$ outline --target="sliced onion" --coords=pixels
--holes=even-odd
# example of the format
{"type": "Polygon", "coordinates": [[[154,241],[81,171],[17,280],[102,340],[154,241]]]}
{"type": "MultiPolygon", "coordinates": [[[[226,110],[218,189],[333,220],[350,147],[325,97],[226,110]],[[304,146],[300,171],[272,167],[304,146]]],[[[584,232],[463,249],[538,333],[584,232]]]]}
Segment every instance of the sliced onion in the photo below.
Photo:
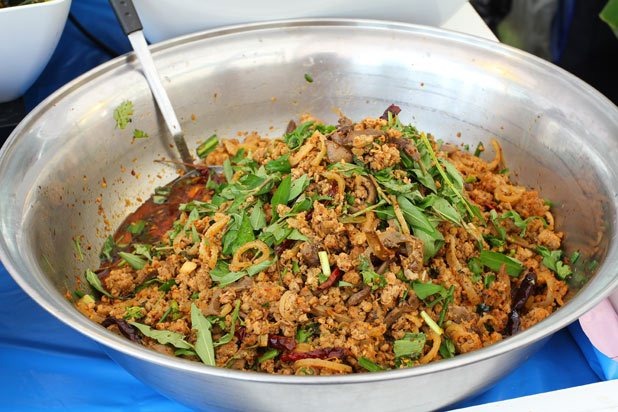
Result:
{"type": "Polygon", "coordinates": [[[372,232],[366,231],[368,232],[364,232],[368,243],[370,248],[375,256],[384,261],[388,260],[394,256],[394,252],[385,247],[382,243],[379,237],[376,232],[372,232]]]}
{"type": "Polygon", "coordinates": [[[267,260],[270,254],[270,250],[266,244],[262,241],[258,240],[254,240],[243,245],[238,248],[234,254],[231,262],[228,268],[232,271],[238,271],[247,268],[247,267],[261,263],[267,260]],[[253,249],[262,254],[254,260],[248,261],[242,261],[242,256],[246,252],[253,249]]]}
{"type": "Polygon", "coordinates": [[[327,369],[335,372],[344,373],[352,373],[352,368],[351,366],[332,361],[314,358],[308,358],[296,361],[293,365],[295,369],[306,368],[314,368],[327,369]]]}

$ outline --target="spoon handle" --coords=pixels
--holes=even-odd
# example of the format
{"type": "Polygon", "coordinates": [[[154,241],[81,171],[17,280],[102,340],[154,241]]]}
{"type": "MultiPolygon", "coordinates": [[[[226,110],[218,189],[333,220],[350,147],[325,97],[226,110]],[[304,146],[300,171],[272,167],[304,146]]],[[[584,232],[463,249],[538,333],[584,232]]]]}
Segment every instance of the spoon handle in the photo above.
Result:
{"type": "Polygon", "coordinates": [[[128,35],[134,32],[142,29],[142,25],[133,3],[131,0],[110,0],[110,3],[118,19],[125,34],[128,35]]]}
{"type": "Polygon", "coordinates": [[[188,165],[193,164],[193,159],[187,145],[180,125],[170,100],[162,84],[143,34],[141,23],[131,0],[109,0],[124,31],[127,36],[138,59],[142,66],[142,70],[157,104],[168,128],[173,137],[174,142],[183,162],[188,165]]]}

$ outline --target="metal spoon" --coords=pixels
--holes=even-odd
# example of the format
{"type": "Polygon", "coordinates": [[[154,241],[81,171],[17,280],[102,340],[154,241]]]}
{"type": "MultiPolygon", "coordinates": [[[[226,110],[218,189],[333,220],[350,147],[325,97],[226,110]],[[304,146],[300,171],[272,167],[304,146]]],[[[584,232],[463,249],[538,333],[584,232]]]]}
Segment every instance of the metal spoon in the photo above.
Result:
{"type": "Polygon", "coordinates": [[[143,72],[167,126],[173,138],[175,145],[186,168],[191,168],[194,161],[190,153],[178,120],[168,96],[162,84],[143,34],[141,22],[134,7],[132,0],[110,0],[111,5],[121,25],[123,30],[127,36],[138,59],[142,66],[143,72]]]}

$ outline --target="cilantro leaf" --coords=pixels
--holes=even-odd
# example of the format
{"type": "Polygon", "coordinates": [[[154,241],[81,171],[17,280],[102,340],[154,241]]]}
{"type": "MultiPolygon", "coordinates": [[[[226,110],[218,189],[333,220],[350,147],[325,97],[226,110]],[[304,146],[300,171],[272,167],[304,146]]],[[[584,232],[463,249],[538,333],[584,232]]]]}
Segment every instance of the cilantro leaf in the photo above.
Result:
{"type": "Polygon", "coordinates": [[[570,266],[565,264],[562,260],[563,251],[559,250],[555,250],[551,251],[547,248],[543,246],[537,246],[536,250],[543,258],[542,262],[546,267],[554,272],[559,279],[563,280],[572,273],[570,266]]]}
{"type": "Polygon", "coordinates": [[[363,283],[371,287],[372,291],[382,287],[386,286],[387,283],[385,278],[381,275],[374,271],[372,266],[368,258],[362,255],[359,259],[360,260],[359,269],[363,279],[363,283]]]}
{"type": "Polygon", "coordinates": [[[136,139],[148,138],[149,137],[148,133],[147,133],[142,130],[138,129],[134,129],[133,134],[133,138],[136,139]]]}
{"type": "Polygon", "coordinates": [[[134,107],[132,102],[128,100],[124,101],[115,108],[113,113],[113,117],[116,123],[116,126],[123,131],[132,120],[133,110],[134,112],[134,107]]]}

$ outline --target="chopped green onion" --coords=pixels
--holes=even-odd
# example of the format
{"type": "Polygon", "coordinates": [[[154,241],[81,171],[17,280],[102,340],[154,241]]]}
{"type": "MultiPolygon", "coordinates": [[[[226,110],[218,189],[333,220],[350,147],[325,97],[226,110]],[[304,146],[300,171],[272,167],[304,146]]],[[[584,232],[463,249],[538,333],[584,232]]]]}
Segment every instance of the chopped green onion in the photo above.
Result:
{"type": "Polygon", "coordinates": [[[258,358],[258,363],[262,363],[268,360],[273,359],[280,354],[279,350],[271,348],[269,348],[263,355],[258,358]]]}
{"type": "Polygon", "coordinates": [[[328,252],[324,251],[319,251],[318,254],[319,260],[320,262],[323,275],[327,278],[331,275],[331,270],[329,260],[328,252]]]}
{"type": "Polygon", "coordinates": [[[207,139],[197,147],[196,152],[197,156],[201,159],[205,158],[208,154],[215,150],[219,142],[216,134],[214,134],[207,139]]]}
{"type": "Polygon", "coordinates": [[[368,359],[364,357],[360,357],[358,360],[358,364],[365,369],[370,372],[377,372],[382,371],[385,369],[368,359]]]}
{"type": "Polygon", "coordinates": [[[483,151],[484,153],[485,148],[483,143],[481,142],[480,141],[477,145],[476,150],[475,148],[474,156],[478,157],[480,156],[483,151]]]}
{"type": "Polygon", "coordinates": [[[423,319],[426,323],[433,331],[439,335],[441,335],[444,333],[442,328],[423,310],[420,314],[423,319]]]}

